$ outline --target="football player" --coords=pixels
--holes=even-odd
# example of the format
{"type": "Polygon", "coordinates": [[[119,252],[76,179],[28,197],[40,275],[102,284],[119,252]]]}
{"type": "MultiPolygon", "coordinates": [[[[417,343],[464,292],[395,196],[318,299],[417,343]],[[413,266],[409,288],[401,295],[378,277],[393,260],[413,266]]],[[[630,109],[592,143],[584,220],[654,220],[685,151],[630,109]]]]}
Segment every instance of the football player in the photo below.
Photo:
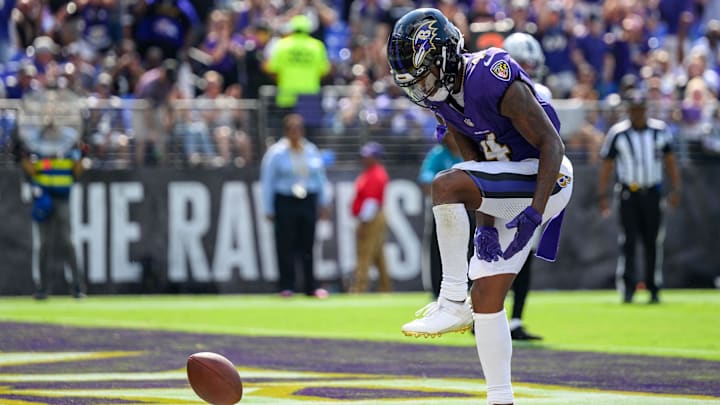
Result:
{"type": "Polygon", "coordinates": [[[465,52],[461,32],[437,9],[424,8],[411,11],[397,21],[388,41],[387,53],[393,79],[413,102],[434,112],[438,120],[436,137],[450,136],[457,145],[465,161],[437,175],[432,184],[433,213],[436,221],[443,276],[439,298],[418,312],[419,318],[401,326],[405,335],[436,336],[450,332],[466,332],[474,322],[476,346],[488,389],[488,404],[510,404],[514,401],[511,383],[511,364],[512,344],[504,306],[505,296],[530,251],[529,240],[537,228],[543,226],[544,230],[536,254],[549,260],[555,260],[562,217],[572,191],[572,166],[564,154],[564,146],[558,134],[559,120],[552,107],[535,94],[531,78],[503,49],[491,48],[475,53],[465,52]],[[468,266],[464,249],[470,234],[466,210],[476,210],[475,253],[468,266]],[[472,308],[467,304],[467,276],[473,281],[471,292],[472,308]]]}

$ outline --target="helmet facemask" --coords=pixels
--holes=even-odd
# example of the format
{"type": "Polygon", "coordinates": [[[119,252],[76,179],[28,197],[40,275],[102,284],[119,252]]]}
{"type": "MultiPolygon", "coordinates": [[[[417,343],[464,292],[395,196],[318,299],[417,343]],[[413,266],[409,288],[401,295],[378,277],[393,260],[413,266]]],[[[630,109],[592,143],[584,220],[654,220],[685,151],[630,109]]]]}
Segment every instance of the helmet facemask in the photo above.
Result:
{"type": "Polygon", "coordinates": [[[415,77],[408,73],[397,73],[393,72],[393,77],[396,83],[405,93],[411,101],[423,107],[429,107],[426,101],[441,102],[448,98],[450,91],[444,82],[438,75],[443,76],[441,70],[437,69],[427,69],[421,76],[415,77]]]}

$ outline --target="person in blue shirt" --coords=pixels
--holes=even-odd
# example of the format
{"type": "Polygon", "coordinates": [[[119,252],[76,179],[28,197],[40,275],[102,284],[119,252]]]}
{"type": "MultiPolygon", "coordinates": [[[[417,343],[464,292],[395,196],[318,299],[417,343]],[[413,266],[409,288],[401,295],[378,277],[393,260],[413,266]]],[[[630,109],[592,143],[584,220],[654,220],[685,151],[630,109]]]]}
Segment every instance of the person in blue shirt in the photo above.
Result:
{"type": "Polygon", "coordinates": [[[279,274],[278,286],[281,296],[287,297],[292,296],[295,290],[295,264],[299,263],[304,276],[304,294],[326,299],[328,292],[318,287],[313,271],[314,267],[313,252],[316,224],[318,217],[327,218],[330,198],[324,164],[321,153],[315,144],[305,139],[304,119],[298,114],[289,114],[283,120],[283,137],[269,148],[262,160],[260,177],[263,211],[267,219],[273,221],[279,274]]]}

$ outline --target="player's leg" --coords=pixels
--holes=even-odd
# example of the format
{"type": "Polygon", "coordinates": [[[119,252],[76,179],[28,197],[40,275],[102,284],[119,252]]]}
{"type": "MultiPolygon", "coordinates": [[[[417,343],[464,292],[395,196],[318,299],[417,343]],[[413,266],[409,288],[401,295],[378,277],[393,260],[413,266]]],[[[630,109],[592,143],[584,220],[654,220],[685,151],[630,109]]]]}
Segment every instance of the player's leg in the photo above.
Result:
{"type": "Polygon", "coordinates": [[[504,300],[516,274],[508,273],[474,279],[471,291],[475,332],[476,347],[485,378],[488,392],[487,396],[489,404],[510,404],[514,402],[511,381],[511,368],[512,346],[506,313],[504,309],[504,300]]]}
{"type": "Polygon", "coordinates": [[[440,296],[452,301],[464,301],[467,296],[467,248],[470,237],[470,221],[467,210],[475,211],[482,201],[481,192],[472,180],[465,172],[454,169],[450,169],[439,174],[433,182],[432,187],[433,213],[435,218],[438,243],[442,266],[442,278],[440,296]]]}
{"type": "MultiPolygon", "coordinates": [[[[470,260],[469,275],[473,282],[471,291],[476,347],[488,388],[488,404],[506,404],[513,403],[513,395],[511,381],[511,371],[512,343],[509,325],[504,307],[505,297],[512,284],[514,279],[531,252],[531,246],[527,245],[510,259],[501,258],[493,263],[481,260],[474,256],[470,260]]],[[[508,229],[504,226],[510,221],[506,219],[496,218],[495,227],[498,231],[499,240],[502,247],[506,247],[514,236],[515,229],[508,229]]]]}
{"type": "Polygon", "coordinates": [[[419,311],[420,318],[402,326],[402,330],[406,335],[423,336],[436,336],[450,332],[464,332],[470,330],[472,323],[472,312],[466,303],[467,295],[467,244],[470,237],[470,228],[467,210],[473,210],[479,206],[482,199],[479,189],[465,172],[455,169],[449,169],[438,174],[432,184],[433,214],[435,219],[439,251],[442,264],[442,278],[438,300],[419,311]]]}
{"type": "MultiPolygon", "coordinates": [[[[476,256],[471,257],[469,268],[469,277],[474,281],[471,294],[475,329],[476,347],[488,385],[488,404],[507,404],[514,403],[511,382],[511,369],[512,345],[508,322],[503,304],[505,296],[514,278],[526,261],[532,249],[532,243],[528,243],[517,253],[509,259],[501,258],[492,262],[481,260],[476,256]]],[[[464,165],[478,185],[483,187],[484,197],[478,211],[495,218],[494,225],[498,232],[499,241],[502,248],[506,248],[514,238],[516,229],[507,229],[506,224],[532,202],[534,186],[533,181],[537,172],[537,162],[503,163],[483,162],[479,164],[464,165]],[[527,176],[522,182],[505,182],[508,173],[517,179],[527,176]]],[[[548,201],[543,217],[543,223],[555,217],[566,207],[572,192],[572,167],[566,158],[560,171],[565,175],[558,183],[548,201]]]]}
{"type": "Polygon", "coordinates": [[[618,258],[618,262],[616,274],[616,281],[619,292],[623,298],[623,302],[628,303],[632,302],[636,286],[635,254],[636,252],[636,241],[638,234],[638,215],[642,215],[642,211],[637,208],[637,196],[624,188],[621,193],[620,206],[620,218],[621,232],[618,239],[620,246],[621,253],[618,258]]]}

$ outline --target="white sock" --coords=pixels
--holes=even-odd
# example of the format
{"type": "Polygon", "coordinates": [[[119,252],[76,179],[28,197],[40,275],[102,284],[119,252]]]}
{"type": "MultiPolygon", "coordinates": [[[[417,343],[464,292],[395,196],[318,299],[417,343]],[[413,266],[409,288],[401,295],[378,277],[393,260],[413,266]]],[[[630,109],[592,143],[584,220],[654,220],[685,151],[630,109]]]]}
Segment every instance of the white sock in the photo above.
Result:
{"type": "Polygon", "coordinates": [[[475,331],[476,347],[486,381],[488,394],[487,395],[488,404],[509,404],[514,402],[511,380],[511,368],[512,344],[505,309],[497,313],[489,314],[473,313],[475,331]]]}
{"type": "Polygon", "coordinates": [[[509,327],[511,331],[514,330],[523,325],[521,319],[517,318],[512,318],[509,323],[509,327]]]}
{"type": "Polygon", "coordinates": [[[442,267],[442,281],[439,295],[451,301],[464,301],[467,297],[467,274],[468,270],[467,247],[470,234],[470,225],[464,203],[438,205],[433,207],[433,212],[437,228],[437,235],[442,267]]]}

